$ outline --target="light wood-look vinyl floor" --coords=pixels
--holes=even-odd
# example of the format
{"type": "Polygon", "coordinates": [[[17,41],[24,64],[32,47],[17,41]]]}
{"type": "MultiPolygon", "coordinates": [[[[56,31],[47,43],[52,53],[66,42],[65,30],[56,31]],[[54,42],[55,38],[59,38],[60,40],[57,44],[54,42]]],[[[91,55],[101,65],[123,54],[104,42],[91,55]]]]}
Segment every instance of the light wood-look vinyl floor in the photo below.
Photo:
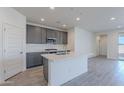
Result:
{"type": "Polygon", "coordinates": [[[41,66],[37,67],[35,67],[27,70],[24,72],[20,73],[13,77],[9,79],[4,83],[1,85],[6,86],[43,86],[47,85],[47,83],[44,78],[43,73],[43,67],[41,66]]]}
{"type": "Polygon", "coordinates": [[[64,84],[66,86],[124,86],[124,61],[114,60],[104,58],[106,57],[100,56],[98,57],[97,57],[89,59],[88,66],[88,72],[79,76],[76,78],[64,84]]]}
{"type": "MultiPolygon", "coordinates": [[[[98,57],[97,57],[89,59],[88,64],[88,72],[85,73],[62,85],[65,86],[123,86],[124,84],[124,61],[112,60],[104,58],[106,57],[100,56],[98,57]]],[[[5,83],[1,85],[16,86],[46,86],[47,84],[48,83],[44,80],[43,73],[43,68],[41,67],[35,67],[37,68],[28,69],[28,70],[13,77],[7,80],[6,83],[5,83]]],[[[75,67],[74,69],[76,69],[75,67]]]]}

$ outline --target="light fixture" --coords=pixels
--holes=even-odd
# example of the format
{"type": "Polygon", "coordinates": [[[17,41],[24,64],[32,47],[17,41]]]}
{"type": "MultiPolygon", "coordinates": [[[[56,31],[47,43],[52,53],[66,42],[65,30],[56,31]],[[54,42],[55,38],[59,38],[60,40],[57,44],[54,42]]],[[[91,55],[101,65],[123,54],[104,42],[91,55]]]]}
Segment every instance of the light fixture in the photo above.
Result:
{"type": "Polygon", "coordinates": [[[50,7],[51,10],[54,10],[56,8],[54,7],[50,7]]]}
{"type": "Polygon", "coordinates": [[[64,24],[61,26],[65,27],[68,25],[64,24]]]}
{"type": "Polygon", "coordinates": [[[44,21],[46,20],[43,18],[41,18],[42,23],[44,21]]]}
{"type": "Polygon", "coordinates": [[[111,17],[110,20],[112,20],[112,21],[116,19],[115,17],[111,17]]]}
{"type": "Polygon", "coordinates": [[[78,17],[75,19],[78,21],[81,19],[78,17]]]}

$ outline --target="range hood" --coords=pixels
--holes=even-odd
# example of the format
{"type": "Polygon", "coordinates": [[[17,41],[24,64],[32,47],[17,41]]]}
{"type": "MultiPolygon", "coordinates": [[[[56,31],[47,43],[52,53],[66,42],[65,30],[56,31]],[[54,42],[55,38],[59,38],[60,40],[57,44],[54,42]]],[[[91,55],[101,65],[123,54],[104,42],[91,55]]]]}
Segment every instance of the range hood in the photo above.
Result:
{"type": "Polygon", "coordinates": [[[47,38],[47,43],[50,44],[55,44],[56,42],[56,38],[47,38]]]}

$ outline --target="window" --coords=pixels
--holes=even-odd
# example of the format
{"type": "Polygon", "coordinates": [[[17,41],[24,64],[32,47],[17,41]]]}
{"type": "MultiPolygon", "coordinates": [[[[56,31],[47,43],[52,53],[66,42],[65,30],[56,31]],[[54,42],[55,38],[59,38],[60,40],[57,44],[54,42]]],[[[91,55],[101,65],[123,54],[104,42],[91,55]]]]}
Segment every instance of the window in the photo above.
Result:
{"type": "Polygon", "coordinates": [[[119,45],[124,45],[124,36],[120,36],[119,39],[119,45]]]}

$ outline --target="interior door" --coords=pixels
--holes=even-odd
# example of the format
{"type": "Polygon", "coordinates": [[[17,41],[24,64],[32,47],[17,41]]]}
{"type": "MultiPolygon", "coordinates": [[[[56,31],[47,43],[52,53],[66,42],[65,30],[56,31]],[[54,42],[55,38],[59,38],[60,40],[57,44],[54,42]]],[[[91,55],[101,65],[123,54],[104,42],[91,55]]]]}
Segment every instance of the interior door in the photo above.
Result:
{"type": "Polygon", "coordinates": [[[107,55],[107,35],[102,35],[100,38],[100,55],[108,56],[107,55]]]}
{"type": "Polygon", "coordinates": [[[22,71],[23,61],[23,57],[22,53],[23,53],[22,49],[23,45],[22,41],[23,39],[23,31],[21,31],[21,29],[11,25],[6,25],[8,24],[4,25],[4,30],[3,35],[4,33],[3,37],[4,36],[3,38],[4,42],[3,41],[4,45],[4,73],[5,79],[7,79],[22,71]]]}

